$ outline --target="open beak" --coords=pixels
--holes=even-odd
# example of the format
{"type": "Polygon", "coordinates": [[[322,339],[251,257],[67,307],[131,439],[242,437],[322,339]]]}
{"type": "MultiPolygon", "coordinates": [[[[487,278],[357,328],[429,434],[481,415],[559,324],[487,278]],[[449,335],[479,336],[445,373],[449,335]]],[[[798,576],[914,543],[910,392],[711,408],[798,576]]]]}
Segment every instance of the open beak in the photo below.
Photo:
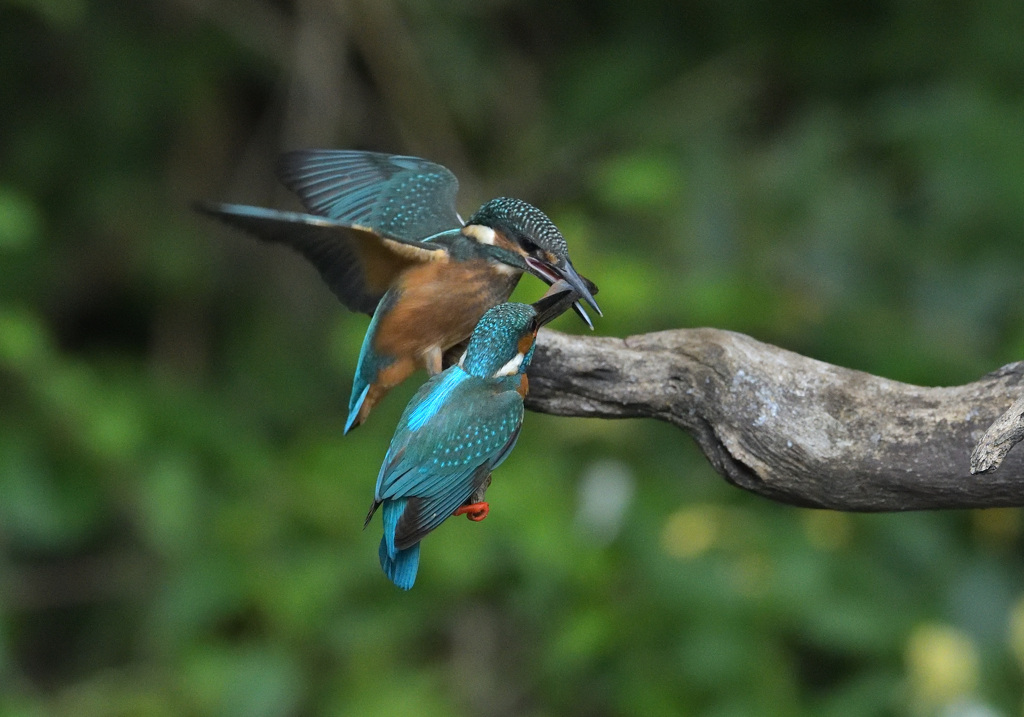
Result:
{"type": "Polygon", "coordinates": [[[580,300],[585,301],[596,311],[599,316],[603,315],[594,297],[598,287],[578,274],[567,258],[557,264],[553,265],[533,257],[526,257],[525,261],[531,272],[552,285],[561,280],[574,290],[579,295],[572,306],[579,316],[583,319],[590,329],[594,328],[592,321],[583,307],[580,300]]]}
{"type": "Polygon", "coordinates": [[[566,281],[561,279],[556,281],[542,298],[532,304],[533,308],[537,312],[536,319],[538,327],[542,326],[556,318],[566,311],[571,306],[579,305],[580,293],[566,281]]]}

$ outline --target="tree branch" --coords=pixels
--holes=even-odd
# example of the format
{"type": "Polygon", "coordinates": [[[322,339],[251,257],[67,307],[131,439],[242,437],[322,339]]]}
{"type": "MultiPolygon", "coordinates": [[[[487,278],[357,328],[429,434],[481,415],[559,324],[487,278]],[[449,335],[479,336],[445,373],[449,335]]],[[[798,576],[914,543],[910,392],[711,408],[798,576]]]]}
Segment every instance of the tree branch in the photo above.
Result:
{"type": "Polygon", "coordinates": [[[997,469],[1011,449],[1024,438],[1024,396],[1021,396],[991,425],[975,448],[971,455],[970,469],[972,473],[984,473],[997,469]]]}
{"type": "Polygon", "coordinates": [[[970,452],[983,433],[1024,391],[1024,362],[1013,363],[964,386],[937,388],[915,386],[832,365],[759,342],[745,335],[716,329],[688,329],[619,338],[571,336],[548,330],[542,331],[530,374],[529,409],[556,415],[611,418],[650,417],[666,421],[690,433],[716,470],[733,484],[773,500],[798,505],[849,511],[895,511],[920,509],[1024,506],[1024,451],[1009,455],[998,472],[971,475],[970,452]]]}

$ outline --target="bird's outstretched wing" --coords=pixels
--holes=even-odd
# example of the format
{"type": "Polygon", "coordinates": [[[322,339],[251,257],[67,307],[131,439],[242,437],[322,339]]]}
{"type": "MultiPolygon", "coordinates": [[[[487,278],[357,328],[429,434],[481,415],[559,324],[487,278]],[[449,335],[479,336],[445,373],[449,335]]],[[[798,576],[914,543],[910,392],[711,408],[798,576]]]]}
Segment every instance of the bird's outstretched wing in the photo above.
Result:
{"type": "Polygon", "coordinates": [[[462,225],[455,203],[458,186],[457,178],[446,167],[415,157],[362,151],[309,149],[287,152],[278,161],[277,174],[282,183],[297,195],[308,211],[339,221],[368,227],[388,237],[416,241],[462,225]]]}
{"type": "Polygon", "coordinates": [[[459,383],[428,417],[416,416],[416,410],[430,400],[430,395],[444,380],[444,373],[429,380],[406,408],[379,475],[374,503],[389,499],[407,498],[407,504],[396,530],[395,543],[400,549],[412,545],[447,519],[507,456],[517,440],[523,417],[523,399],[513,390],[496,392],[481,385],[486,379],[470,377],[459,383]]]}
{"type": "Polygon", "coordinates": [[[381,297],[400,274],[411,266],[431,261],[447,261],[448,253],[443,242],[422,242],[383,236],[367,227],[303,213],[281,211],[245,205],[206,203],[194,204],[196,210],[215,217],[262,240],[288,245],[306,257],[318,270],[324,280],[343,304],[352,310],[372,314],[381,297]]]}

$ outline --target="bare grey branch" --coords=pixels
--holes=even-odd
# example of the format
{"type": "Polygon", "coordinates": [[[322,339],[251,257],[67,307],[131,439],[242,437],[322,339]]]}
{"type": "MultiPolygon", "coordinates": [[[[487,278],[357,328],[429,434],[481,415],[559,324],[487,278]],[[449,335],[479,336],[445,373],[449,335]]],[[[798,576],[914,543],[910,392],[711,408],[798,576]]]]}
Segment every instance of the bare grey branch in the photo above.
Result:
{"type": "Polygon", "coordinates": [[[972,476],[969,455],[984,431],[1024,390],[1024,362],[1011,364],[966,385],[938,389],[915,386],[824,363],[755,340],[745,335],[714,329],[686,329],[621,338],[571,336],[548,330],[542,331],[530,376],[529,409],[552,414],[609,418],[650,417],[666,421],[690,433],[717,471],[733,484],[773,500],[798,505],[849,511],[879,511],[1024,506],[1024,453],[1009,455],[1000,471],[972,476]]]}

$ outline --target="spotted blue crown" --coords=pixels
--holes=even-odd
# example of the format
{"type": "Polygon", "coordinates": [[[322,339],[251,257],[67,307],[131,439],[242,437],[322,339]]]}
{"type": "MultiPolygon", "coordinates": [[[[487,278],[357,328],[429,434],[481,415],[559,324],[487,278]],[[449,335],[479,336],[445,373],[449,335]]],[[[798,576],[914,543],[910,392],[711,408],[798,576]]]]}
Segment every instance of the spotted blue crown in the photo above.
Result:
{"type": "MultiPolygon", "coordinates": [[[[480,376],[491,376],[517,355],[519,339],[530,330],[537,314],[534,308],[529,305],[518,303],[504,303],[489,309],[480,320],[471,337],[463,366],[467,373],[480,376]]],[[[533,353],[532,346],[529,355],[525,357],[519,369],[519,373],[525,372],[533,353]]]]}
{"type": "Polygon", "coordinates": [[[503,197],[489,201],[482,206],[471,216],[467,224],[478,224],[502,231],[512,240],[530,240],[542,248],[558,256],[566,256],[568,252],[567,243],[560,231],[544,213],[532,205],[520,199],[503,197]]]}

